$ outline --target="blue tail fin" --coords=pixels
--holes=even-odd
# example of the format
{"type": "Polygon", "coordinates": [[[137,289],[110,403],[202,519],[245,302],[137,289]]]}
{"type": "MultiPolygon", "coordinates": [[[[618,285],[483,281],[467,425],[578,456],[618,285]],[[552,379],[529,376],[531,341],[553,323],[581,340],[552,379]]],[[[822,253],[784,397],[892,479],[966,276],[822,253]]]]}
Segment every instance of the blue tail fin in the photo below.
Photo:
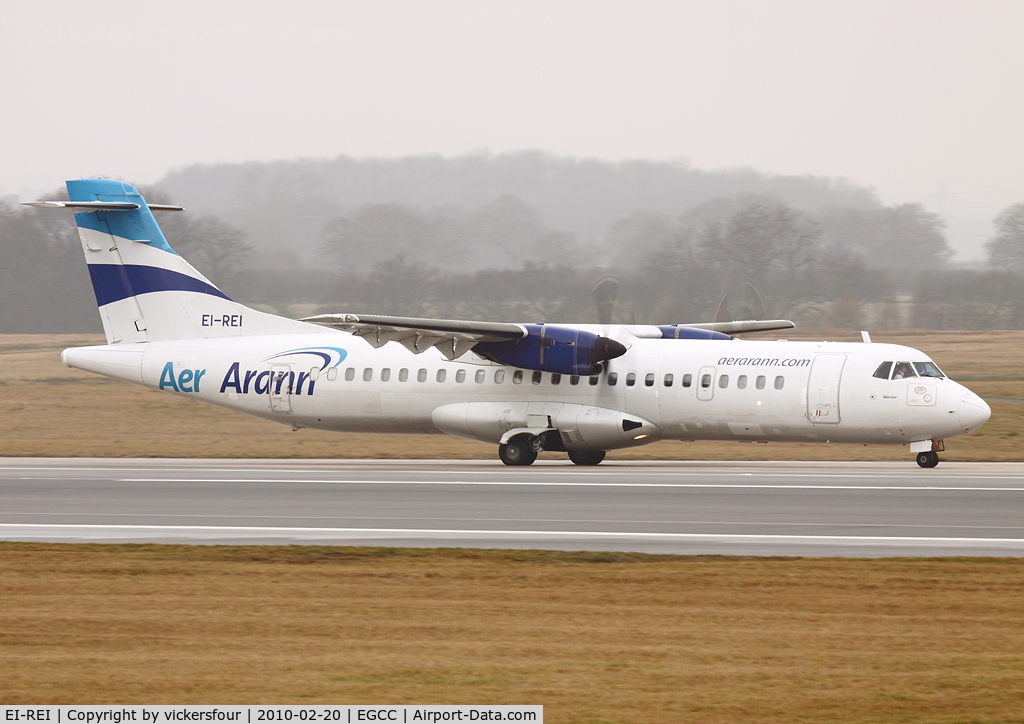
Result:
{"type": "Polygon", "coordinates": [[[151,208],[164,209],[177,207],[150,207],[134,186],[119,181],[104,179],[68,180],[69,202],[38,202],[33,205],[69,207],[74,213],[108,343],[156,341],[310,331],[310,325],[252,310],[232,300],[175,252],[168,243],[154,217],[151,208]]]}

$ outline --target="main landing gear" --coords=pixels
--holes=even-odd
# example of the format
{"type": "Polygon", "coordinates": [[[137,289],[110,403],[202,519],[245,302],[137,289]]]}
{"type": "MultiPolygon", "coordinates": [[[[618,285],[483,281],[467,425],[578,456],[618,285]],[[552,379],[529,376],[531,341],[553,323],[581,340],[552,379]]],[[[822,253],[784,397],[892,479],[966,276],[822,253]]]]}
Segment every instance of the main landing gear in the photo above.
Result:
{"type": "MultiPolygon", "coordinates": [[[[499,445],[499,457],[504,464],[510,466],[528,466],[536,461],[538,453],[546,449],[565,450],[560,444],[553,444],[545,445],[545,442],[551,443],[550,439],[546,439],[546,435],[534,436],[526,434],[520,434],[512,438],[506,443],[499,445]]],[[[590,451],[584,452],[568,451],[568,457],[574,464],[584,466],[592,466],[600,464],[605,459],[606,451],[590,451]]]]}
{"type": "Polygon", "coordinates": [[[931,451],[918,453],[915,460],[919,466],[923,468],[933,468],[937,466],[939,462],[939,457],[937,452],[931,451]]]}
{"type": "Polygon", "coordinates": [[[537,458],[538,450],[534,449],[533,441],[536,439],[526,435],[517,435],[504,444],[499,444],[499,457],[504,464],[510,466],[527,466],[532,464],[537,458]]]}
{"type": "Polygon", "coordinates": [[[595,451],[581,452],[569,451],[568,454],[570,461],[577,465],[584,466],[594,466],[600,464],[604,459],[606,455],[606,451],[595,451]]]}

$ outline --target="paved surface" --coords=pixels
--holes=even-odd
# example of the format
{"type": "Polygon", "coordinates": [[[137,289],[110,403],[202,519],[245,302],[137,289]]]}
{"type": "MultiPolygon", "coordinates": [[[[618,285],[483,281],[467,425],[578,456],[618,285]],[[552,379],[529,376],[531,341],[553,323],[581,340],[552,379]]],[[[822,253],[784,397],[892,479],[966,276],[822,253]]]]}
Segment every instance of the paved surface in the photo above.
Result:
{"type": "Polygon", "coordinates": [[[496,461],[344,461],[76,460],[0,458],[0,539],[49,541],[316,544],[485,547],[808,556],[1024,555],[1024,463],[943,463],[934,470],[922,470],[913,463],[760,462],[607,462],[594,469],[544,461],[528,468],[507,468],[496,461]]]}

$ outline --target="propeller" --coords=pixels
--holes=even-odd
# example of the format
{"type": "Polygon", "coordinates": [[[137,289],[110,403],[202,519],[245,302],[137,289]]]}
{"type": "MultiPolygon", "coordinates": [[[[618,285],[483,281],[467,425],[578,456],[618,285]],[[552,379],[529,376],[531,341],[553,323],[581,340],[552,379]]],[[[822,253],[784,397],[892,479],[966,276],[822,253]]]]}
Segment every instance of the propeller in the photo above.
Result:
{"type": "MultiPolygon", "coordinates": [[[[766,319],[768,315],[764,298],[757,285],[749,280],[745,280],[743,288],[743,299],[739,315],[740,319],[751,320],[766,319]]],[[[731,312],[728,304],[730,291],[726,290],[720,297],[712,320],[717,323],[734,321],[734,316],[731,312]]]]}
{"type": "Polygon", "coordinates": [[[612,323],[619,289],[619,280],[614,276],[609,275],[600,279],[594,286],[592,292],[597,308],[598,320],[601,325],[607,326],[612,323]]]}

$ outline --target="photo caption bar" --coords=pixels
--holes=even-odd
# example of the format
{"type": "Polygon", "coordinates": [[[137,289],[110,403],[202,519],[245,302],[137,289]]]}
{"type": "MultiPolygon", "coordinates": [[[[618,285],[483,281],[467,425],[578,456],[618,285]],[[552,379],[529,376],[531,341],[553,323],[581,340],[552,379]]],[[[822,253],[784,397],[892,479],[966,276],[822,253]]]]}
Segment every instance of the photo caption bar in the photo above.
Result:
{"type": "Polygon", "coordinates": [[[433,724],[444,722],[532,722],[543,724],[543,705],[341,705],[277,706],[265,705],[208,706],[136,705],[34,706],[20,705],[16,706],[2,706],[3,716],[0,723],[35,724],[171,724],[175,722],[201,722],[233,724],[260,724],[266,722],[319,722],[343,724],[375,722],[408,724],[426,722],[433,724]]]}

